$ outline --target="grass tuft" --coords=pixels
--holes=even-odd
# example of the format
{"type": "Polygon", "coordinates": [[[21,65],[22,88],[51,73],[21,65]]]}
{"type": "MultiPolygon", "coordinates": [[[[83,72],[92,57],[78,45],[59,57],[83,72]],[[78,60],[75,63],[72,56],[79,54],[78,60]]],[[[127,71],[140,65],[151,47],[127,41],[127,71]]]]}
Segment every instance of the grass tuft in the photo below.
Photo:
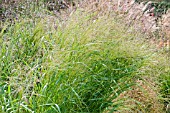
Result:
{"type": "MultiPolygon", "coordinates": [[[[98,12],[90,13],[84,12],[79,9],[63,23],[58,23],[57,30],[50,26],[46,18],[41,18],[33,20],[29,18],[19,22],[16,22],[5,34],[2,30],[1,36],[0,55],[0,111],[5,112],[36,113],[51,113],[55,112],[60,113],[87,112],[91,113],[106,112],[108,111],[113,112],[119,111],[126,102],[134,99],[138,104],[137,108],[134,103],[134,106],[140,111],[141,108],[149,112],[149,107],[142,106],[143,103],[131,97],[127,98],[124,97],[120,98],[121,94],[127,91],[132,91],[134,87],[141,86],[135,81],[142,80],[146,77],[150,78],[152,75],[154,80],[158,80],[157,76],[161,76],[160,88],[164,98],[168,98],[169,90],[169,79],[167,80],[169,74],[169,70],[166,58],[158,52],[154,52],[152,47],[146,43],[145,45],[141,34],[128,33],[120,23],[110,15],[98,16],[98,12]],[[160,58],[157,58],[158,54],[160,58]]],[[[146,94],[150,92],[143,91],[142,93],[146,94]]],[[[155,92],[157,93],[157,88],[155,92]]]]}

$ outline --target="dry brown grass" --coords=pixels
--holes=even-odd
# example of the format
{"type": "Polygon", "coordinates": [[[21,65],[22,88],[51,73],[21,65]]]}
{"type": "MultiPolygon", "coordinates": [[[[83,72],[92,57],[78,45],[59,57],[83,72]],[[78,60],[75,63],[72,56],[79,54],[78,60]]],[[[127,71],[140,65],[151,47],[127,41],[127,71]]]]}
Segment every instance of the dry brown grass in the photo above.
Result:
{"type": "MultiPolygon", "coordinates": [[[[142,80],[137,80],[136,82],[136,86],[131,87],[131,89],[130,90],[123,93],[118,96],[120,97],[115,100],[114,99],[113,102],[118,100],[117,99],[121,100],[124,99],[124,106],[121,108],[116,112],[114,113],[163,113],[163,109],[164,105],[159,102],[157,96],[158,98],[158,94],[154,87],[155,86],[153,81],[148,79],[146,81],[142,80]],[[151,85],[152,83],[152,87],[151,85]],[[147,83],[148,82],[150,83],[147,83]]],[[[111,111],[107,110],[104,112],[108,113],[111,111]]]]}
{"type": "Polygon", "coordinates": [[[169,40],[170,38],[170,8],[167,12],[167,14],[163,15],[162,24],[162,29],[165,33],[165,34],[169,40]]]}

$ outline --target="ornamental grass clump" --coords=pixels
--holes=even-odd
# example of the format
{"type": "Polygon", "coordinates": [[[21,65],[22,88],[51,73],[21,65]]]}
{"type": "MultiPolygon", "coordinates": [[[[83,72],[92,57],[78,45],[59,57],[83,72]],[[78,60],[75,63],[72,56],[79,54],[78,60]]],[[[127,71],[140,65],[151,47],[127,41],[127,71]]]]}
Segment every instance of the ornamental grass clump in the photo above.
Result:
{"type": "MultiPolygon", "coordinates": [[[[154,53],[152,47],[144,43],[143,36],[139,33],[130,33],[125,30],[121,23],[115,19],[108,13],[102,16],[95,12],[91,13],[77,9],[74,14],[67,19],[67,21],[61,22],[56,18],[57,29],[53,27],[50,23],[52,20],[47,22],[48,17],[44,18],[34,19],[26,18],[20,22],[16,22],[15,25],[9,27],[9,30],[5,33],[2,32],[0,36],[1,43],[0,48],[0,111],[4,112],[39,113],[51,113],[55,112],[60,113],[87,112],[115,112],[124,108],[124,102],[132,98],[119,98],[121,94],[127,91],[131,91],[133,86],[138,86],[136,81],[146,76],[152,72],[157,61],[156,55],[160,53],[154,53]]],[[[155,74],[165,74],[164,70],[157,72],[156,70],[155,74]]]]}

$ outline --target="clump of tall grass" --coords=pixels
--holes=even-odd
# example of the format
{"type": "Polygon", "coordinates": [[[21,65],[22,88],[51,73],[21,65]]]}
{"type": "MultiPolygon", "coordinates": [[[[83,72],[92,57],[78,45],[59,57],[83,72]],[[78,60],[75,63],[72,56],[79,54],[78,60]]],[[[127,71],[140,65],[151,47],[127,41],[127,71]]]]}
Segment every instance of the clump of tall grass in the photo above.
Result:
{"type": "Polygon", "coordinates": [[[44,19],[40,19],[35,21],[25,20],[10,27],[7,33],[1,33],[0,58],[0,111],[5,112],[25,112],[50,113],[57,112],[61,113],[83,112],[102,112],[106,109],[110,110],[111,112],[116,111],[123,105],[123,103],[127,98],[116,100],[122,92],[130,90],[131,86],[136,85],[135,81],[140,78],[140,74],[147,74],[146,68],[148,63],[152,63],[151,61],[154,55],[152,50],[148,49],[148,46],[142,43],[142,38],[140,41],[135,39],[136,36],[140,37],[140,35],[135,34],[131,34],[125,31],[113,18],[108,15],[101,16],[96,18],[97,13],[87,13],[77,10],[68,21],[63,24],[58,22],[57,30],[49,27],[44,19]]]}

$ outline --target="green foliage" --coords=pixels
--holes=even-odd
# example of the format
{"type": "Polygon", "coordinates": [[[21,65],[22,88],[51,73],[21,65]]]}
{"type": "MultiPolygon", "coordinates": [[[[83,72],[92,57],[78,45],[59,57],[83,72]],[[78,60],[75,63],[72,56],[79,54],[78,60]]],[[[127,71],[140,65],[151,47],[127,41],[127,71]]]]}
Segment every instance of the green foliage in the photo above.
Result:
{"type": "Polygon", "coordinates": [[[170,76],[170,71],[167,71],[165,74],[160,76],[160,81],[159,81],[161,84],[161,91],[160,89],[161,94],[164,99],[164,101],[165,105],[170,104],[170,78],[169,74],[170,76]]]}
{"type": "MultiPolygon", "coordinates": [[[[0,35],[0,101],[0,112],[9,113],[7,112],[34,113],[32,112],[41,113],[65,113],[84,112],[95,113],[102,112],[107,109],[113,111],[117,111],[124,103],[128,98],[117,99],[121,93],[130,89],[141,76],[149,74],[149,71],[155,71],[152,66],[158,59],[153,56],[160,53],[154,53],[147,44],[143,44],[141,36],[137,33],[129,33],[113,18],[107,15],[101,16],[95,20],[93,19],[98,15],[95,13],[91,14],[78,10],[63,24],[58,22],[58,27],[56,31],[46,20],[46,18],[33,19],[28,16],[23,21],[17,22],[12,26],[9,29],[6,33],[2,32],[0,35]],[[139,42],[136,37],[141,38],[139,42]],[[151,67],[147,67],[149,63],[151,67]]],[[[155,75],[164,75],[166,79],[167,74],[164,70],[160,71],[156,68],[155,75]]],[[[163,78],[161,88],[164,89],[170,88],[163,84],[168,82],[167,80],[163,78]]],[[[166,95],[167,95],[167,92],[161,92],[166,95]]]]}
{"type": "Polygon", "coordinates": [[[159,3],[153,3],[153,5],[155,8],[155,13],[158,14],[160,13],[165,14],[170,7],[170,3],[168,2],[161,2],[159,3]]]}
{"type": "Polygon", "coordinates": [[[151,7],[155,7],[155,13],[156,15],[165,14],[168,9],[170,8],[170,1],[168,0],[148,0],[148,1],[146,0],[142,1],[135,1],[138,2],[143,2],[147,3],[149,1],[153,1],[151,4],[151,7]]]}

